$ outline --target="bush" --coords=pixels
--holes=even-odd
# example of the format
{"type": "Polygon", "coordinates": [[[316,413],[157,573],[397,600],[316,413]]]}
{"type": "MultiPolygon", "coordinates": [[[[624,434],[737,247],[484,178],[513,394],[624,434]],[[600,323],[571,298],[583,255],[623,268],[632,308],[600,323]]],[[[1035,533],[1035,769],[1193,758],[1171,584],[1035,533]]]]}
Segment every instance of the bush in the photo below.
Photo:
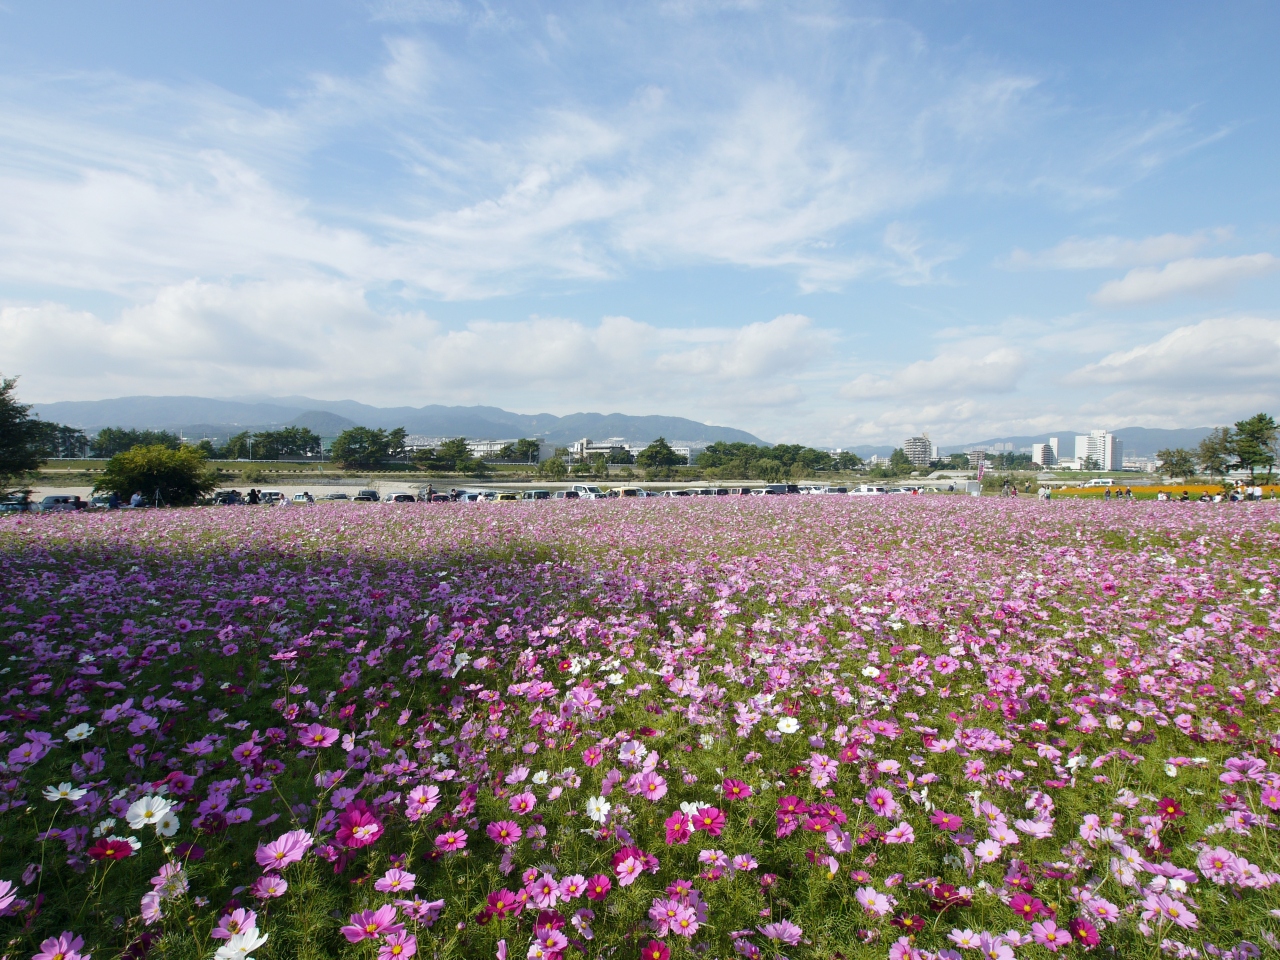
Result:
{"type": "Polygon", "coordinates": [[[158,492],[162,503],[171,506],[189,506],[215,489],[218,484],[217,473],[209,468],[203,451],[189,445],[174,451],[162,444],[138,446],[112,457],[93,491],[112,491],[125,500],[138,490],[149,498],[158,492]]]}

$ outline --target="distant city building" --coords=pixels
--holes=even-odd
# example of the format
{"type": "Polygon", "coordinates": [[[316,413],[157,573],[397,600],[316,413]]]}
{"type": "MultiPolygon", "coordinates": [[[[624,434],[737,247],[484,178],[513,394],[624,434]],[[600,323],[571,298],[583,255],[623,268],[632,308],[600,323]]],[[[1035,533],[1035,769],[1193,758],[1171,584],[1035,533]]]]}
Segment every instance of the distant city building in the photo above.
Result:
{"type": "Polygon", "coordinates": [[[935,446],[931,442],[927,436],[909,437],[903,443],[903,451],[909,461],[917,468],[927,468],[934,457],[935,446]]]}
{"type": "Polygon", "coordinates": [[[874,468],[878,466],[889,467],[892,458],[878,455],[873,455],[866,460],[867,465],[871,468],[874,468]]]}
{"type": "Polygon", "coordinates": [[[1048,443],[1033,445],[1031,452],[1033,463],[1038,464],[1043,467],[1055,467],[1058,463],[1058,438],[1050,438],[1048,443]]]}
{"type": "Polygon", "coordinates": [[[1075,436],[1075,458],[1083,465],[1087,458],[1093,460],[1098,469],[1105,471],[1117,471],[1123,468],[1123,443],[1112,434],[1104,430],[1093,430],[1087,435],[1075,436]]]}

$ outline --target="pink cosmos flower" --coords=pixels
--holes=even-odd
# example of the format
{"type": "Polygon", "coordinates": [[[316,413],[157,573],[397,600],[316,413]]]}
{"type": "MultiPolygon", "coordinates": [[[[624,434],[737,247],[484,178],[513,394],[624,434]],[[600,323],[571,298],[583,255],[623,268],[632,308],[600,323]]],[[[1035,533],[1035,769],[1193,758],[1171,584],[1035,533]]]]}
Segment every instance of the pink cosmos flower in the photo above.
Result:
{"type": "Polygon", "coordinates": [[[606,874],[596,874],[587,882],[586,893],[589,900],[598,901],[602,901],[607,898],[612,886],[612,880],[606,874]]]}
{"type": "Polygon", "coordinates": [[[440,799],[440,789],[434,785],[419,785],[410,791],[407,798],[406,817],[412,821],[416,821],[436,808],[440,799]]]}
{"type": "Polygon", "coordinates": [[[510,847],[519,841],[523,835],[523,829],[515,822],[506,820],[490,823],[485,831],[491,840],[503,847],[510,847]]]}
{"type": "Polygon", "coordinates": [[[893,817],[898,812],[898,806],[891,792],[883,787],[877,787],[868,792],[866,799],[866,805],[874,814],[887,818],[893,817]]]}
{"type": "Polygon", "coordinates": [[[652,770],[641,775],[637,783],[639,795],[653,802],[660,800],[667,792],[667,781],[652,770]]]}
{"type": "Polygon", "coordinates": [[[295,830],[284,834],[280,837],[264,845],[259,846],[255,854],[256,862],[265,869],[279,871],[292,864],[300,861],[314,843],[314,838],[304,830],[295,830]]]}
{"type": "Polygon", "coordinates": [[[516,894],[509,890],[504,888],[489,894],[486,901],[486,909],[498,920],[504,919],[509,915],[518,915],[522,909],[522,905],[517,899],[516,894]]]}
{"type": "Polygon", "coordinates": [[[1041,922],[1032,923],[1032,935],[1036,943],[1055,953],[1065,945],[1071,942],[1071,937],[1068,931],[1061,928],[1051,919],[1047,919],[1041,922]]]}
{"type": "Polygon", "coordinates": [[[863,887],[857,890],[855,897],[858,903],[862,905],[867,912],[883,917],[892,910],[893,904],[889,898],[872,887],[863,887]]]}
{"type": "Polygon", "coordinates": [[[435,837],[435,846],[443,852],[456,852],[466,848],[467,840],[467,834],[461,830],[452,830],[435,837]]]}
{"type": "Polygon", "coordinates": [[[693,825],[696,830],[707,832],[712,837],[721,836],[725,823],[725,816],[717,807],[703,806],[698,808],[693,818],[693,825]]]}
{"type": "Polygon", "coordinates": [[[1074,941],[1083,945],[1087,948],[1098,945],[1100,941],[1097,927],[1086,918],[1075,918],[1069,924],[1069,930],[1074,941]]]}
{"type": "Polygon", "coordinates": [[[537,804],[537,797],[531,792],[525,792],[515,795],[509,799],[509,808],[514,812],[518,814],[526,814],[531,812],[537,804]]]}
{"type": "Polygon", "coordinates": [[[903,820],[893,829],[887,832],[884,837],[884,842],[890,844],[909,844],[914,843],[914,834],[912,826],[903,820]]]}
{"type": "Polygon", "coordinates": [[[722,784],[722,793],[726,800],[736,800],[747,799],[753,795],[752,787],[740,779],[725,778],[722,784]]]}
{"type": "Polygon", "coordinates": [[[648,917],[654,925],[654,931],[658,937],[665,937],[670,932],[670,928],[682,906],[678,899],[658,897],[654,899],[648,912],[648,917]]]}
{"type": "Polygon", "coordinates": [[[341,932],[351,944],[367,939],[373,939],[400,933],[404,930],[403,924],[396,922],[396,908],[388,903],[374,911],[365,911],[351,915],[351,924],[342,927],[341,932]]]}
{"type": "Polygon", "coordinates": [[[384,831],[383,823],[372,813],[363,800],[353,800],[346,807],[339,818],[339,828],[335,836],[337,843],[353,848],[358,848],[374,844],[384,831]]]}
{"type": "Polygon", "coordinates": [[[256,913],[252,910],[239,908],[230,913],[222,915],[217,925],[210,935],[213,939],[226,940],[247,929],[256,927],[256,913]]]}
{"type": "Polygon", "coordinates": [[[283,878],[273,874],[267,874],[258,878],[251,887],[251,892],[254,897],[261,899],[279,898],[287,891],[288,885],[283,878]]]}
{"type": "Polygon", "coordinates": [[[402,932],[389,935],[379,947],[378,960],[406,960],[416,954],[416,938],[411,934],[402,932]]]}
{"type": "Polygon", "coordinates": [[[581,874],[575,874],[564,878],[560,881],[559,889],[561,900],[568,901],[575,899],[586,891],[586,880],[581,874]]]}
{"type": "Polygon", "coordinates": [[[691,906],[683,905],[678,908],[675,918],[670,925],[671,932],[684,937],[692,937],[700,927],[695,910],[691,906]]]}
{"type": "Polygon", "coordinates": [[[582,754],[583,762],[590,768],[596,767],[602,760],[603,754],[599,747],[595,746],[591,746],[584,750],[582,754]]]}
{"type": "Polygon", "coordinates": [[[633,883],[642,871],[643,867],[641,863],[634,857],[628,857],[616,867],[616,871],[619,881],[619,885],[625,887],[633,883]]]}
{"type": "Polygon", "coordinates": [[[559,883],[549,874],[544,874],[529,887],[529,893],[535,905],[541,909],[548,910],[555,906],[560,897],[559,883]]]}
{"type": "Polygon", "coordinates": [[[397,868],[391,868],[384,875],[375,882],[375,889],[380,892],[395,893],[409,893],[414,889],[416,882],[416,875],[397,868]]]}
{"type": "Polygon", "coordinates": [[[33,956],[31,960],[88,960],[87,956],[79,952],[84,945],[83,938],[68,931],[64,931],[61,935],[55,938],[48,938],[41,943],[39,951],[33,956]]]}
{"type": "Polygon", "coordinates": [[[338,729],[325,726],[319,723],[312,723],[299,730],[299,741],[305,747],[311,749],[328,747],[338,740],[340,733],[338,729]]]}
{"type": "Polygon", "coordinates": [[[757,928],[761,934],[772,940],[791,946],[798,945],[803,934],[802,928],[787,920],[777,921],[757,928]]]}

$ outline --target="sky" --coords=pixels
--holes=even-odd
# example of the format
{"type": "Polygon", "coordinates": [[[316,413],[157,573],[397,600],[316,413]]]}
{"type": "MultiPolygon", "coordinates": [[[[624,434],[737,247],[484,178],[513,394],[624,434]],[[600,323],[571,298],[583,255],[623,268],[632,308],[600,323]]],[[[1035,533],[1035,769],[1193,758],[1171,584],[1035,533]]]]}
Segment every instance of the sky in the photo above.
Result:
{"type": "Polygon", "coordinates": [[[747,429],[766,439],[834,447],[893,442],[924,431],[939,444],[1064,429],[1209,426],[1280,408],[1280,60],[1276,3],[1021,3],[674,0],[540,3],[536,0],[234,0],[196,5],[143,0],[0,0],[0,369],[29,403],[137,395],[306,396],[388,405],[488,404],[522,412],[668,414],[747,429]]]}

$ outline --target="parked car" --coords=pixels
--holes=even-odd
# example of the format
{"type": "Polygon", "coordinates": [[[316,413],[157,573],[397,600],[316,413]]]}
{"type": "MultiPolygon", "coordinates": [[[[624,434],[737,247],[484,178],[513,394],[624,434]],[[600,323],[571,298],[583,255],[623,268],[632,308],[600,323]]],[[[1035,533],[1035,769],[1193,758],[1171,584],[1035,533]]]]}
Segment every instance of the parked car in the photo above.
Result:
{"type": "Polygon", "coordinates": [[[356,502],[379,502],[380,498],[376,490],[365,489],[359,491],[353,499],[356,502]]]}
{"type": "Polygon", "coordinates": [[[861,484],[849,491],[849,495],[857,496],[887,494],[887,487],[870,484],[861,484]]]}
{"type": "Polygon", "coordinates": [[[532,490],[524,492],[523,497],[524,500],[548,500],[552,498],[551,492],[544,490],[532,490]]]}
{"type": "Polygon", "coordinates": [[[575,484],[569,489],[578,494],[578,498],[583,499],[606,499],[606,494],[600,487],[592,485],[575,484]]]}
{"type": "Polygon", "coordinates": [[[638,487],[621,487],[609,490],[609,497],[614,498],[642,498],[652,496],[648,492],[638,487]]]}
{"type": "Polygon", "coordinates": [[[51,495],[43,498],[36,508],[38,512],[73,512],[87,508],[88,502],[84,500],[78,495],[51,495]]]}
{"type": "Polygon", "coordinates": [[[497,494],[496,500],[500,502],[507,502],[518,501],[522,499],[521,495],[517,493],[509,491],[504,491],[497,494]]]}
{"type": "Polygon", "coordinates": [[[27,512],[32,511],[33,505],[25,494],[13,495],[0,499],[0,514],[7,514],[27,512]]]}
{"type": "Polygon", "coordinates": [[[215,492],[212,498],[213,505],[239,505],[244,503],[243,497],[238,490],[223,490],[215,492]]]}
{"type": "Polygon", "coordinates": [[[748,487],[737,487],[733,488],[729,488],[728,493],[731,495],[750,495],[752,492],[752,488],[748,487]]]}
{"type": "Polygon", "coordinates": [[[322,500],[329,501],[350,501],[351,497],[347,494],[343,492],[332,492],[321,497],[322,500]]]}
{"type": "Polygon", "coordinates": [[[1116,485],[1114,478],[1093,478],[1084,484],[1084,487],[1090,488],[1105,487],[1112,487],[1116,485]]]}
{"type": "Polygon", "coordinates": [[[570,489],[555,492],[553,499],[564,500],[585,499],[589,498],[580,495],[577,489],[570,489]]]}
{"type": "Polygon", "coordinates": [[[314,497],[308,492],[296,493],[292,498],[292,503],[314,503],[314,497]]]}
{"type": "Polygon", "coordinates": [[[418,498],[413,494],[406,492],[394,492],[389,494],[385,497],[384,502],[391,503],[414,503],[418,502],[418,498]]]}

